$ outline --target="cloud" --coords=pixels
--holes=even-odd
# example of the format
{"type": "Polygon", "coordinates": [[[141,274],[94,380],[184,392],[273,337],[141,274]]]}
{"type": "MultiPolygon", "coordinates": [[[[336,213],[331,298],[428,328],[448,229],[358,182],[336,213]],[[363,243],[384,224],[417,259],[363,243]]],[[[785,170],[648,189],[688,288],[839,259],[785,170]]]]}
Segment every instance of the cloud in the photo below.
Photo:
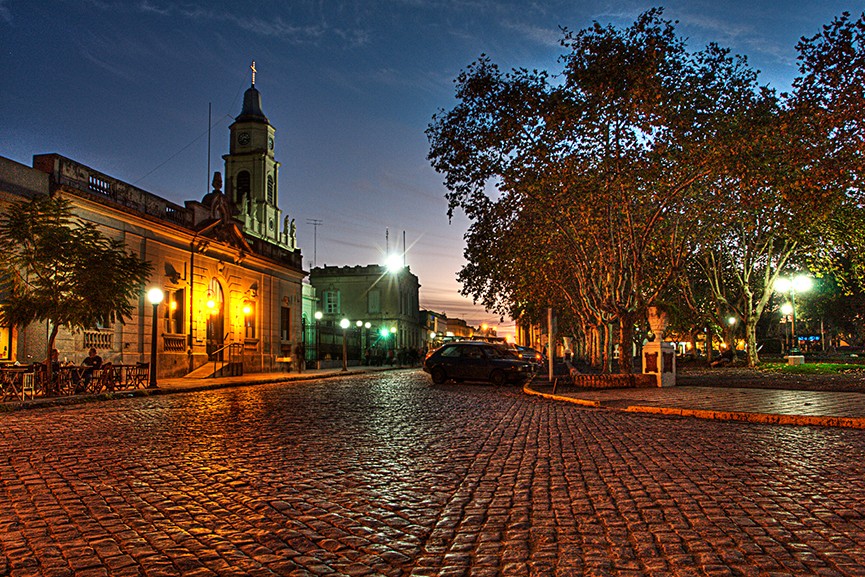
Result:
{"type": "Polygon", "coordinates": [[[270,38],[276,38],[295,45],[308,44],[318,44],[328,39],[337,39],[348,48],[355,48],[367,44],[370,40],[369,31],[361,27],[335,26],[328,23],[328,19],[315,8],[312,14],[304,18],[305,23],[297,23],[278,14],[265,17],[256,16],[247,12],[237,13],[233,11],[216,9],[207,4],[200,5],[186,4],[175,5],[170,3],[161,4],[152,0],[142,0],[137,7],[138,11],[169,17],[178,17],[197,22],[207,21],[224,23],[249,33],[270,38]]]}
{"type": "Polygon", "coordinates": [[[10,11],[6,4],[6,0],[0,0],[0,21],[8,23],[12,23],[12,16],[10,11]]]}
{"type": "MultiPolygon", "coordinates": [[[[701,31],[708,41],[715,41],[722,46],[730,47],[734,53],[748,55],[751,51],[768,56],[776,62],[788,64],[793,56],[790,46],[783,45],[770,40],[765,31],[755,26],[753,18],[743,22],[710,17],[703,14],[685,13],[678,18],[681,24],[701,31]]],[[[698,45],[691,49],[701,49],[698,45]]]]}
{"type": "Polygon", "coordinates": [[[502,27],[515,32],[527,39],[543,46],[558,48],[561,36],[561,32],[559,28],[549,28],[533,25],[523,21],[506,21],[502,23],[502,27]]]}

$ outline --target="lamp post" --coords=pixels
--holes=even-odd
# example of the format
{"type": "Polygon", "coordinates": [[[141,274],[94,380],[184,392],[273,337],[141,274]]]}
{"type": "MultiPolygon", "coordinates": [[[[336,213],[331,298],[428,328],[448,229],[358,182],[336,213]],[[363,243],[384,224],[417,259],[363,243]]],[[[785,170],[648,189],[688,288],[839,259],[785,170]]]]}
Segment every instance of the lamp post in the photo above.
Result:
{"type": "Polygon", "coordinates": [[[343,318],[340,322],[340,326],[343,330],[343,336],[342,359],[342,370],[347,372],[347,330],[350,324],[350,322],[347,318],[343,318]]]}
{"type": "Polygon", "coordinates": [[[735,341],[736,337],[736,318],[733,316],[729,316],[727,320],[729,327],[729,336],[732,359],[736,359],[736,345],[735,341]]]}
{"type": "Polygon", "coordinates": [[[316,311],[314,314],[315,321],[315,325],[316,359],[316,369],[320,369],[320,322],[323,317],[322,311],[316,311]]]}
{"type": "Polygon", "coordinates": [[[152,334],[150,360],[149,381],[148,388],[158,388],[157,381],[157,344],[157,328],[158,306],[162,301],[164,297],[163,291],[158,288],[151,288],[147,294],[147,300],[151,303],[153,308],[152,321],[152,334]]]}
{"type": "Polygon", "coordinates": [[[786,325],[788,324],[787,319],[791,314],[793,310],[792,306],[789,302],[785,302],[781,307],[781,312],[784,316],[784,322],[785,326],[784,333],[784,337],[785,347],[789,349],[790,346],[789,329],[786,325]]]}
{"type": "Polygon", "coordinates": [[[805,275],[797,275],[792,278],[779,277],[774,284],[775,290],[784,293],[788,293],[790,297],[791,327],[791,351],[798,348],[798,339],[795,326],[796,320],[796,313],[795,296],[796,292],[802,293],[808,291],[812,286],[812,282],[811,278],[805,275]]]}

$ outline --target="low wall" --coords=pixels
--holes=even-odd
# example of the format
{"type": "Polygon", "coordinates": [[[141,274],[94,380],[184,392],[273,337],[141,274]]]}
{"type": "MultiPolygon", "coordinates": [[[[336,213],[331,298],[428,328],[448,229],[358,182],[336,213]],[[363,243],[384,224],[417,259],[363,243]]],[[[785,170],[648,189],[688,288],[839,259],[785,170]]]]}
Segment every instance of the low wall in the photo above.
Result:
{"type": "Polygon", "coordinates": [[[571,378],[574,386],[578,388],[638,388],[642,387],[653,388],[657,387],[657,376],[653,374],[584,374],[571,370],[571,378]]]}

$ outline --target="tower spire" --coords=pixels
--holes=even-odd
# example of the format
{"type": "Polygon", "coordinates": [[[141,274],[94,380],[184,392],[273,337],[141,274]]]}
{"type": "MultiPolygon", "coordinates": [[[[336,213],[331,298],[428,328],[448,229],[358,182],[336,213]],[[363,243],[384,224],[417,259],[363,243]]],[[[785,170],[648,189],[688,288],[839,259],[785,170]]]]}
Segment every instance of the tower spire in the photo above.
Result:
{"type": "Polygon", "coordinates": [[[254,88],[256,71],[255,65],[255,61],[253,60],[250,67],[252,72],[251,79],[251,83],[254,88]]]}

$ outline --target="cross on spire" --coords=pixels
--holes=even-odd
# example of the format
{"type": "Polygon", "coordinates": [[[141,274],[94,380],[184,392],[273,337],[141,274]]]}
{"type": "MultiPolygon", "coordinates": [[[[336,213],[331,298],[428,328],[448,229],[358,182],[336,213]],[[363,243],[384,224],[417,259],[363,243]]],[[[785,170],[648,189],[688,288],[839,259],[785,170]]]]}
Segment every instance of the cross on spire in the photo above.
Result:
{"type": "Polygon", "coordinates": [[[253,60],[250,67],[252,72],[251,81],[252,79],[252,86],[254,86],[255,82],[255,73],[256,75],[255,61],[253,60]]]}

